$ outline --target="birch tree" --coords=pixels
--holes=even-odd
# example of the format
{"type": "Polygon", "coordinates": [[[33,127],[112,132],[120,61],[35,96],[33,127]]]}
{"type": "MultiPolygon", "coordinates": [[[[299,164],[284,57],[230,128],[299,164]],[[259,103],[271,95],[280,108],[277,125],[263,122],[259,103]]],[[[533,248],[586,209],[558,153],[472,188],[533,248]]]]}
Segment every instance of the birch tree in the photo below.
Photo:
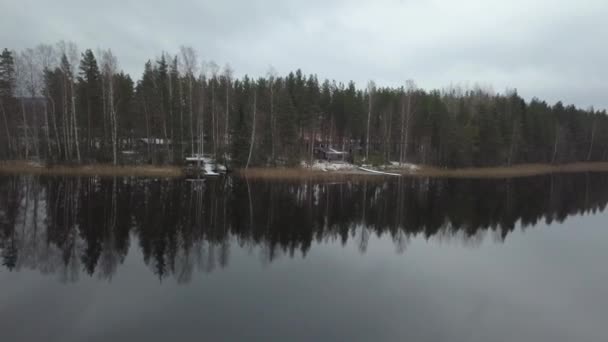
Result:
{"type": "Polygon", "coordinates": [[[225,117],[224,138],[224,142],[225,150],[226,152],[230,143],[230,131],[229,127],[230,107],[230,101],[231,83],[232,79],[233,71],[229,64],[226,64],[224,68],[224,76],[226,84],[225,102],[225,117]]]}
{"type": "Polygon", "coordinates": [[[38,127],[35,98],[40,94],[41,75],[41,71],[38,70],[38,66],[36,62],[35,52],[34,49],[28,48],[21,52],[21,59],[23,71],[23,83],[25,94],[29,95],[31,101],[30,105],[32,122],[31,143],[35,152],[37,157],[39,157],[39,144],[38,127]]]}
{"type": "MultiPolygon", "coordinates": [[[[56,62],[55,60],[56,58],[54,48],[50,45],[41,44],[36,47],[35,52],[38,64],[42,74],[46,72],[50,71],[56,62]]],[[[50,95],[47,88],[43,86],[42,94],[44,98],[43,105],[44,116],[43,118],[45,122],[45,133],[47,145],[47,158],[51,158],[52,153],[52,148],[50,130],[50,124],[48,108],[48,102],[50,99],[50,95]]],[[[55,128],[55,132],[57,135],[56,128],[55,128]]],[[[52,109],[54,112],[54,105],[52,109]]],[[[55,124],[56,127],[56,121],[55,124]]]]}
{"type": "Polygon", "coordinates": [[[199,105],[200,109],[199,126],[199,143],[200,149],[199,153],[202,157],[204,154],[205,126],[205,110],[206,100],[207,78],[207,63],[202,61],[200,72],[200,94],[199,105]]]}
{"type": "Polygon", "coordinates": [[[77,119],[76,112],[74,87],[75,73],[75,69],[78,64],[79,54],[75,43],[62,41],[58,43],[58,48],[62,55],[62,69],[64,76],[64,114],[66,127],[65,129],[67,137],[67,150],[71,153],[73,144],[75,148],[78,162],[81,161],[77,119]]]}
{"type": "Polygon", "coordinates": [[[256,130],[256,123],[257,101],[257,89],[255,84],[253,85],[254,93],[253,105],[252,126],[252,131],[251,135],[249,152],[247,161],[245,169],[246,168],[248,168],[251,158],[253,150],[254,143],[256,130]]]}
{"type": "Polygon", "coordinates": [[[276,141],[276,120],[274,110],[274,93],[276,74],[276,70],[271,66],[267,73],[269,92],[269,118],[270,124],[271,146],[271,159],[273,163],[275,163],[276,153],[276,147],[275,149],[276,141]]]}
{"type": "Polygon", "coordinates": [[[405,100],[402,104],[402,116],[401,137],[401,141],[400,147],[401,149],[399,162],[401,166],[402,162],[406,162],[408,145],[409,141],[410,121],[412,114],[412,98],[416,89],[416,86],[413,80],[406,80],[406,93],[404,94],[405,100]]]}
{"type": "Polygon", "coordinates": [[[191,47],[181,46],[180,50],[182,66],[182,71],[187,79],[188,87],[188,107],[190,118],[190,131],[191,149],[191,153],[194,153],[195,149],[194,136],[195,121],[193,103],[193,87],[194,75],[197,71],[197,54],[195,50],[191,47]]]}
{"type": "Polygon", "coordinates": [[[213,61],[211,61],[208,66],[211,76],[210,82],[211,84],[211,108],[212,130],[212,137],[214,149],[214,156],[217,163],[218,151],[217,147],[218,143],[218,133],[219,133],[217,116],[216,109],[216,98],[215,94],[217,81],[217,77],[219,70],[219,66],[213,61]]]}
{"type": "Polygon", "coordinates": [[[114,76],[117,72],[118,67],[116,58],[109,49],[102,53],[101,60],[101,65],[104,93],[106,94],[108,115],[110,122],[110,126],[112,146],[113,164],[117,166],[117,155],[118,141],[117,137],[118,125],[116,107],[114,103],[114,76]]]}

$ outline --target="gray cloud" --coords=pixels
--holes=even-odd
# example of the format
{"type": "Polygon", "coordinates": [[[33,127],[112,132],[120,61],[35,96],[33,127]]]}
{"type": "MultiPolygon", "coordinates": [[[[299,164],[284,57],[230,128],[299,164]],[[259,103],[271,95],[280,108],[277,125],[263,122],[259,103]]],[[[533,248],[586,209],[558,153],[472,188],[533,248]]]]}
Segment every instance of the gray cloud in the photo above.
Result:
{"type": "Polygon", "coordinates": [[[608,27],[602,24],[608,13],[608,2],[601,0],[486,1],[482,0],[444,1],[435,0],[337,1],[308,0],[206,1],[118,1],[94,2],[66,0],[57,2],[26,0],[19,1],[1,0],[0,40],[4,46],[17,50],[38,44],[66,40],[74,41],[81,48],[112,48],[124,70],[138,78],[146,60],[160,55],[161,51],[176,53],[182,44],[194,47],[202,60],[213,60],[220,64],[230,63],[237,75],[264,75],[271,64],[282,74],[300,67],[305,72],[344,82],[353,79],[361,86],[370,78],[382,85],[401,85],[405,79],[414,78],[421,87],[434,88],[456,83],[473,83],[492,84],[494,89],[517,88],[524,98],[538,97],[553,102],[560,100],[583,107],[607,108],[608,70],[605,66],[608,56],[608,27]]]}

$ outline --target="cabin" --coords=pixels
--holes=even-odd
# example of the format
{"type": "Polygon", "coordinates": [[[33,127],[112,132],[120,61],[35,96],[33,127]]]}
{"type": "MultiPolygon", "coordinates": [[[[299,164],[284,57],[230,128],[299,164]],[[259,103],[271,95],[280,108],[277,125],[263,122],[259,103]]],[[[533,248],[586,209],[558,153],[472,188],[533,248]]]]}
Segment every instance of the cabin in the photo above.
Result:
{"type": "Polygon", "coordinates": [[[154,147],[163,146],[171,144],[171,140],[169,139],[155,138],[140,138],[136,140],[137,146],[138,148],[143,149],[147,148],[149,146],[154,147]]]}
{"type": "Polygon", "coordinates": [[[314,154],[317,159],[321,159],[329,161],[345,161],[349,160],[349,153],[344,151],[340,151],[333,148],[322,145],[314,148],[314,154]]]}

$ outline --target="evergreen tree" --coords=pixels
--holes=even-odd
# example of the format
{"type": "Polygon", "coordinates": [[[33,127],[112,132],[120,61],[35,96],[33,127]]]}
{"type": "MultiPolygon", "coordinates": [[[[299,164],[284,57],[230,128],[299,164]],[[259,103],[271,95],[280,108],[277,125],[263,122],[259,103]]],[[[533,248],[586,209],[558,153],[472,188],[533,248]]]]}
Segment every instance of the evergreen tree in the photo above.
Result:
{"type": "Polygon", "coordinates": [[[5,48],[0,55],[0,115],[2,115],[2,124],[3,128],[2,133],[5,137],[2,141],[4,146],[0,151],[1,154],[6,158],[11,157],[13,146],[13,136],[10,131],[14,129],[14,124],[11,114],[15,109],[14,86],[15,88],[15,67],[12,52],[5,48]]]}
{"type": "Polygon", "coordinates": [[[102,126],[103,117],[102,106],[101,76],[97,62],[92,50],[87,49],[82,55],[77,87],[80,113],[86,115],[78,121],[86,123],[86,154],[89,158],[93,157],[92,152],[99,145],[98,143],[103,137],[103,132],[98,129],[102,126]]]}

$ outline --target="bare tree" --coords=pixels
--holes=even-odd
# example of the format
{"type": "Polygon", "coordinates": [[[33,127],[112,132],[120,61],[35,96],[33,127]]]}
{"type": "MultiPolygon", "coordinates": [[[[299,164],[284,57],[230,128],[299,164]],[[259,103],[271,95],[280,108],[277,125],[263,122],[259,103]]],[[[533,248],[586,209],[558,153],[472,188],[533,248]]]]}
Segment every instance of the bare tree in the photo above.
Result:
{"type": "Polygon", "coordinates": [[[188,85],[188,103],[190,119],[190,129],[191,151],[193,154],[195,150],[194,143],[194,127],[196,126],[194,120],[193,97],[193,85],[194,75],[197,71],[197,54],[195,50],[191,47],[181,46],[180,49],[182,67],[182,71],[187,79],[188,85]]]}
{"type": "MultiPolygon", "coordinates": [[[[50,70],[55,63],[55,51],[51,45],[42,44],[37,46],[35,50],[35,54],[37,59],[37,63],[40,69],[43,75],[45,71],[50,70]]],[[[47,157],[50,158],[52,153],[51,141],[50,134],[50,126],[48,108],[48,102],[50,99],[50,94],[48,93],[48,89],[45,89],[43,96],[44,96],[43,108],[44,112],[45,127],[45,131],[47,146],[47,157]]],[[[54,121],[55,127],[55,135],[57,139],[57,134],[56,121],[54,121]]],[[[54,105],[53,107],[53,113],[54,111],[54,105]]]]}
{"type": "Polygon", "coordinates": [[[35,98],[40,94],[41,75],[41,71],[38,70],[38,66],[36,62],[35,52],[34,49],[29,48],[21,52],[21,58],[23,70],[23,79],[25,91],[29,96],[31,100],[30,106],[31,110],[32,126],[32,137],[31,144],[32,144],[37,156],[39,157],[39,146],[38,142],[39,138],[38,133],[38,127],[35,98]]]}

